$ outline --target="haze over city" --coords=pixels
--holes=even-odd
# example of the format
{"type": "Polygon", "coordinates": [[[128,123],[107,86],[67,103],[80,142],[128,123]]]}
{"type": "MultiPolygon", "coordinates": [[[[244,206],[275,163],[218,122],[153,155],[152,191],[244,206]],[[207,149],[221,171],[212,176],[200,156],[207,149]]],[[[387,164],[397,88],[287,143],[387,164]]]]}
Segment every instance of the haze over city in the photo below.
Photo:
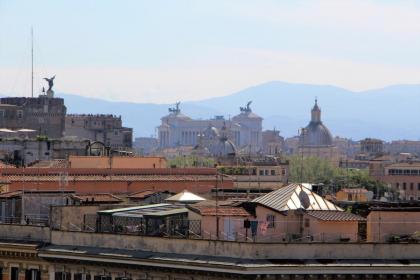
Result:
{"type": "Polygon", "coordinates": [[[30,96],[30,29],[34,28],[35,89],[37,93],[41,90],[43,77],[53,74],[57,75],[57,92],[114,100],[136,102],[171,103],[180,100],[198,100],[228,95],[252,86],[272,81],[338,86],[349,90],[360,91],[398,84],[420,84],[420,1],[176,1],[125,1],[117,4],[113,1],[14,1],[0,0],[0,93],[4,95],[30,96]]]}
{"type": "Polygon", "coordinates": [[[148,0],[82,0],[64,1],[42,0],[0,0],[0,280],[248,280],[420,279],[420,1],[368,0],[148,0]]]}

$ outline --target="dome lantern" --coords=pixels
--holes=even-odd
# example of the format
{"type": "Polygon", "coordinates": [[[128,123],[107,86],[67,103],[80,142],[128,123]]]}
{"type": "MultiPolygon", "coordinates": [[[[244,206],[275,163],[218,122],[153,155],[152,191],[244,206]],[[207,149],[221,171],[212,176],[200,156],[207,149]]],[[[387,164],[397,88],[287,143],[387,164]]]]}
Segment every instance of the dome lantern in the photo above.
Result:
{"type": "Polygon", "coordinates": [[[318,123],[322,122],[321,121],[321,111],[317,103],[317,99],[315,99],[315,104],[311,112],[311,122],[318,123]]]}

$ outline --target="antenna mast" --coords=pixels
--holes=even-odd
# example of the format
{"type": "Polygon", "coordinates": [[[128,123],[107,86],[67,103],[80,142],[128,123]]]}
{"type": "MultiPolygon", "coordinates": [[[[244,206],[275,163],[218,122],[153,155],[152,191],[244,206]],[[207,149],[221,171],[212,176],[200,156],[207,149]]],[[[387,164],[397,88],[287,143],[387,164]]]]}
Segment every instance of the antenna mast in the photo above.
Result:
{"type": "Polygon", "coordinates": [[[34,61],[33,44],[33,28],[31,25],[31,96],[33,99],[33,91],[34,75],[34,61]]]}

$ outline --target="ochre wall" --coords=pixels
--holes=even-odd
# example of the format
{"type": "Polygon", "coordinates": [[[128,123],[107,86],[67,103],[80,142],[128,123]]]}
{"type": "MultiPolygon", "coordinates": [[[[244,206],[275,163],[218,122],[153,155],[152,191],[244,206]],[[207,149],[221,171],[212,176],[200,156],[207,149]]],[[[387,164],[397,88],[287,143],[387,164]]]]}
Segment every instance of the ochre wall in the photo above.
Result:
{"type": "Polygon", "coordinates": [[[96,205],[79,206],[74,205],[74,206],[51,206],[50,219],[51,227],[55,229],[67,230],[70,231],[79,230],[83,230],[84,220],[84,216],[87,214],[96,214],[97,211],[99,211],[100,207],[96,205]]]}
{"type": "MultiPolygon", "coordinates": [[[[247,217],[235,216],[219,216],[219,239],[226,240],[234,240],[245,241],[246,237],[246,230],[244,227],[244,220],[248,219],[252,220],[252,216],[247,217]],[[232,230],[230,233],[225,227],[225,221],[232,224],[232,230]]],[[[202,234],[203,238],[210,239],[216,239],[217,237],[216,216],[203,216],[201,219],[201,224],[202,234]]],[[[251,238],[251,230],[248,230],[247,237],[251,238]]]]}
{"type": "Polygon", "coordinates": [[[70,168],[166,168],[167,163],[165,158],[161,157],[109,157],[87,156],[69,156],[70,168]]]}
{"type": "Polygon", "coordinates": [[[351,201],[364,202],[368,201],[368,198],[365,192],[363,192],[351,193],[352,198],[350,200],[349,193],[342,190],[341,190],[336,193],[336,199],[339,201],[351,201]]]}
{"type": "Polygon", "coordinates": [[[392,235],[399,235],[412,234],[417,231],[420,232],[420,212],[388,211],[371,211],[367,218],[367,242],[384,242],[388,240],[392,235]]]}
{"type": "Polygon", "coordinates": [[[289,235],[295,234],[299,234],[301,222],[300,217],[296,215],[295,211],[288,211],[287,215],[283,215],[277,212],[265,207],[258,205],[256,208],[256,219],[260,223],[266,221],[268,213],[275,216],[275,226],[272,228],[267,228],[267,231],[261,231],[259,227],[257,235],[257,239],[262,241],[269,240],[286,241],[289,235]]]}
{"type": "MultiPolygon", "coordinates": [[[[19,181],[11,182],[8,186],[8,191],[23,190],[21,189],[30,190],[73,190],[78,193],[96,193],[100,192],[104,193],[131,193],[143,190],[156,190],[165,191],[167,190],[171,192],[176,193],[187,190],[197,194],[205,194],[207,193],[216,186],[216,181],[113,181],[69,181],[67,185],[62,188],[60,187],[58,182],[52,181],[37,181],[27,182],[19,181]]],[[[219,188],[233,188],[233,181],[223,181],[223,187],[219,181],[219,188]]]]}
{"type": "Polygon", "coordinates": [[[358,241],[358,221],[322,221],[309,216],[305,214],[304,218],[308,218],[310,220],[310,224],[309,228],[304,229],[308,234],[313,236],[313,241],[325,241],[329,242],[340,241],[341,238],[348,238],[352,241],[358,241]]]}
{"type": "MultiPolygon", "coordinates": [[[[287,211],[287,215],[283,215],[268,208],[258,205],[256,208],[257,221],[261,222],[266,221],[267,215],[270,214],[275,216],[275,224],[274,228],[268,228],[265,233],[258,229],[258,240],[262,241],[266,240],[287,241],[295,235],[297,236],[301,234],[304,237],[312,236],[313,241],[338,241],[342,238],[350,238],[351,241],[358,241],[358,221],[322,221],[305,214],[300,214],[295,210],[291,210],[287,211]],[[305,224],[305,219],[309,219],[309,228],[305,224]]],[[[308,240],[306,237],[302,240],[308,240]]]]}

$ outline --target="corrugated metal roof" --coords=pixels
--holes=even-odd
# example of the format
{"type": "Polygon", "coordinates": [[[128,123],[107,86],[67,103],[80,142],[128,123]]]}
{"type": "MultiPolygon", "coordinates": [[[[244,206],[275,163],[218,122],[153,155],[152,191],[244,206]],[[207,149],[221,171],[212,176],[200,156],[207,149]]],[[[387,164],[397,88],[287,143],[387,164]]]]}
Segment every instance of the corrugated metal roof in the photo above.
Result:
{"type": "Polygon", "coordinates": [[[142,214],[145,216],[166,216],[183,213],[188,213],[188,209],[184,208],[179,208],[177,209],[164,210],[160,211],[147,213],[142,214]]]}
{"type": "Polygon", "coordinates": [[[183,213],[187,213],[188,209],[183,206],[179,205],[167,204],[154,204],[150,205],[139,207],[135,209],[131,209],[112,213],[112,216],[127,217],[133,217],[154,216],[166,216],[183,213]]]}
{"type": "Polygon", "coordinates": [[[307,211],[306,214],[320,220],[327,221],[365,221],[366,219],[362,217],[348,212],[338,211],[307,211]]]}
{"type": "Polygon", "coordinates": [[[245,210],[246,209],[240,207],[220,206],[216,208],[215,206],[207,206],[193,205],[195,206],[190,206],[192,210],[196,210],[197,211],[203,216],[217,216],[215,215],[222,216],[238,216],[247,217],[251,215],[245,210]]]}
{"type": "Polygon", "coordinates": [[[73,198],[79,200],[83,201],[100,203],[101,202],[120,202],[123,200],[109,193],[93,193],[91,194],[78,194],[72,195],[73,198]]]}
{"type": "Polygon", "coordinates": [[[172,204],[153,204],[149,205],[137,206],[130,207],[120,208],[105,210],[99,211],[96,213],[101,214],[112,214],[120,212],[137,210],[142,209],[151,208],[159,206],[169,206],[172,204]]]}
{"type": "Polygon", "coordinates": [[[16,133],[17,132],[6,128],[0,128],[0,132],[12,133],[16,133]]]}
{"type": "Polygon", "coordinates": [[[327,211],[331,210],[338,211],[344,211],[344,210],[323,198],[300,184],[291,184],[287,186],[264,195],[252,200],[252,202],[261,204],[272,209],[280,212],[290,210],[300,209],[313,210],[327,211]]]}

